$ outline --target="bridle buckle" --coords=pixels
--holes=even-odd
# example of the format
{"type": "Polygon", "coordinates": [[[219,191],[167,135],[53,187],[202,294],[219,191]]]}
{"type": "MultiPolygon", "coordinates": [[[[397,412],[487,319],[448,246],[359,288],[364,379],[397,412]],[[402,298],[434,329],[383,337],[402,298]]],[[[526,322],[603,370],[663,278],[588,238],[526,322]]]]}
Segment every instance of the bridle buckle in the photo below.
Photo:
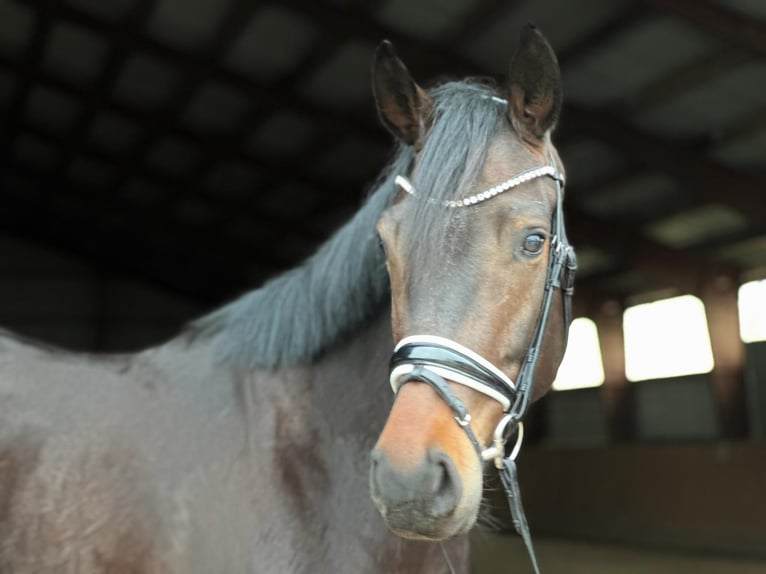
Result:
{"type": "Polygon", "coordinates": [[[522,421],[516,421],[517,437],[513,448],[507,457],[505,454],[506,440],[506,432],[507,428],[514,420],[513,414],[506,414],[497,425],[493,434],[492,446],[482,451],[481,456],[482,460],[487,461],[492,460],[499,471],[503,469],[505,459],[515,461],[520,451],[523,442],[524,434],[524,427],[522,421]]]}

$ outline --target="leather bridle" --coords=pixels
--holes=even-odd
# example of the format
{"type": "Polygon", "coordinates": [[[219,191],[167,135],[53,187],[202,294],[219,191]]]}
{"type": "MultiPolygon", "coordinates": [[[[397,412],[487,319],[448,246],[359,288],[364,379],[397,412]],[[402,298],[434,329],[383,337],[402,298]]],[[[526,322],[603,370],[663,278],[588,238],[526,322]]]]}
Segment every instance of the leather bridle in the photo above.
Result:
{"type": "MultiPolygon", "coordinates": [[[[564,179],[552,159],[550,164],[527,170],[484,192],[459,201],[443,202],[443,207],[466,207],[486,200],[535,178],[547,176],[556,182],[556,204],[552,217],[547,272],[541,308],[536,326],[515,383],[498,368],[475,352],[449,339],[427,335],[415,335],[404,338],[396,345],[390,364],[390,383],[395,394],[406,382],[419,381],[430,385],[451,410],[457,423],[464,431],[482,461],[492,460],[498,470],[509,504],[514,525],[524,541],[536,574],[539,570],[521,500],[515,461],[523,439],[523,418],[529,405],[534,376],[550,314],[553,298],[556,291],[561,291],[564,320],[564,339],[566,343],[571,316],[571,299],[576,268],[575,254],[567,239],[564,226],[562,205],[564,179]],[[451,389],[449,383],[461,384],[484,394],[500,403],[505,413],[494,432],[492,445],[483,449],[471,426],[471,416],[464,404],[451,389]],[[515,430],[517,435],[516,443],[510,453],[506,453],[506,441],[515,430]]],[[[415,195],[415,191],[408,180],[400,176],[396,181],[406,192],[415,195]]]]}

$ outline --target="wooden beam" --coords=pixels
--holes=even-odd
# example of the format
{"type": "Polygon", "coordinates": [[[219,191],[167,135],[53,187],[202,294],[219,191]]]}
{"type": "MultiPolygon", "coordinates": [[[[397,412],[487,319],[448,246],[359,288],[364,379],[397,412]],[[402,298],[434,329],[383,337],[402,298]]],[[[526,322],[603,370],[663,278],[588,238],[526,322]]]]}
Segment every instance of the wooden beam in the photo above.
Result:
{"type": "Polygon", "coordinates": [[[622,317],[623,319],[624,305],[618,299],[609,299],[592,308],[588,314],[597,325],[605,379],[600,391],[601,401],[606,411],[609,434],[611,441],[617,443],[631,440],[635,435],[635,415],[630,384],[625,375],[625,355],[622,317]]]}
{"type": "Polygon", "coordinates": [[[209,304],[218,303],[246,285],[246,278],[239,269],[213,264],[200,258],[165,253],[150,241],[143,230],[136,229],[136,233],[127,234],[103,227],[96,221],[69,214],[65,215],[42,202],[8,193],[3,193],[3,208],[0,212],[0,227],[2,234],[49,247],[55,245],[57,250],[86,261],[97,270],[120,276],[131,276],[143,281],[149,281],[161,287],[209,304]]]}
{"type": "MultiPolygon", "coordinates": [[[[281,259],[265,245],[260,250],[254,250],[252,246],[245,246],[225,238],[208,236],[200,232],[198,227],[177,221],[172,223],[164,213],[136,207],[125,202],[105,201],[100,204],[98,210],[94,210],[92,223],[98,223],[103,217],[111,212],[132,220],[136,229],[141,231],[141,235],[135,238],[136,243],[140,245],[150,243],[157,232],[164,233],[167,229],[184,247],[171,254],[165,254],[172,260],[179,257],[194,258],[212,249],[214,255],[209,258],[232,268],[243,268],[242,262],[256,258],[263,264],[274,270],[284,270],[292,263],[281,259]]],[[[14,162],[4,168],[3,175],[10,175],[35,184],[43,193],[42,197],[49,199],[54,191],[56,197],[63,198],[67,197],[76,198],[92,203],[93,195],[56,178],[56,172],[24,165],[14,162]]]]}
{"type": "Polygon", "coordinates": [[[705,305],[712,349],[715,365],[711,376],[712,393],[716,404],[721,437],[726,440],[745,439],[748,435],[747,403],[744,379],[745,359],[745,349],[739,335],[738,302],[738,291],[739,283],[736,277],[725,275],[719,275],[714,280],[707,283],[701,291],[701,297],[705,305]]]}
{"type": "Polygon", "coordinates": [[[637,234],[623,225],[595,218],[571,204],[566,209],[567,219],[571,226],[571,236],[573,241],[592,245],[629,261],[632,265],[653,278],[659,287],[673,286],[681,292],[697,292],[700,285],[714,273],[738,274],[739,269],[725,262],[713,263],[708,259],[699,256],[687,249],[669,247],[637,234]]]}
{"type": "MultiPolygon", "coordinates": [[[[229,5],[221,23],[210,40],[197,52],[197,59],[204,65],[196,66],[184,66],[180,68],[181,78],[170,98],[155,110],[149,112],[150,119],[142,125],[140,135],[131,152],[120,164],[117,186],[126,181],[138,167],[143,165],[149,152],[157,141],[167,133],[169,126],[181,124],[180,118],[201,86],[208,81],[208,71],[221,68],[220,62],[229,46],[234,42],[258,6],[258,3],[247,0],[236,0],[229,5]]],[[[134,45],[140,45],[140,40],[134,39],[134,45]]]]}
{"type": "MultiPolygon", "coordinates": [[[[60,175],[64,176],[70,166],[76,151],[84,140],[95,116],[100,110],[99,106],[108,96],[117,77],[131,53],[128,39],[133,30],[143,28],[152,12],[156,6],[159,0],[138,0],[115,27],[113,31],[108,38],[109,45],[106,58],[102,65],[101,72],[93,84],[87,89],[78,93],[77,98],[80,102],[79,110],[66,138],[66,143],[61,148],[60,175]]],[[[37,5],[38,12],[47,9],[37,5]]],[[[52,12],[55,16],[55,7],[52,12]]]]}
{"type": "MultiPolygon", "coordinates": [[[[184,140],[201,141],[216,150],[213,157],[232,157],[254,166],[259,173],[274,181],[291,181],[315,190],[323,195],[323,205],[326,210],[336,209],[338,205],[361,196],[363,190],[341,185],[334,181],[320,181],[307,173],[304,166],[262,157],[256,158],[247,153],[235,142],[215,136],[202,136],[181,125],[168,126],[168,133],[184,140]]],[[[183,193],[189,196],[204,196],[199,180],[186,183],[142,162],[137,165],[134,174],[160,183],[172,192],[183,193]]],[[[242,202],[220,198],[217,202],[226,204],[229,200],[232,211],[241,214],[243,209],[258,223],[265,226],[276,225],[295,225],[295,219],[271,216],[268,221],[259,218],[252,208],[254,198],[249,198],[242,202]]],[[[137,124],[150,122],[152,116],[143,110],[132,107],[110,96],[103,103],[107,108],[137,124]]],[[[35,82],[52,87],[76,98],[78,93],[78,87],[65,79],[42,75],[39,71],[31,76],[35,82]]],[[[85,141],[81,141],[79,150],[111,165],[120,162],[120,156],[100,149],[85,141]]],[[[60,148],[67,143],[57,134],[25,124],[25,130],[45,139],[55,142],[60,148]]],[[[305,227],[300,235],[311,241],[323,239],[326,235],[305,227]]],[[[0,69],[7,69],[15,72],[18,68],[17,63],[0,54],[0,69]]]]}
{"type": "Polygon", "coordinates": [[[40,0],[40,5],[44,9],[35,14],[30,40],[23,56],[19,62],[16,72],[16,88],[6,111],[2,116],[0,135],[0,167],[12,156],[12,148],[24,116],[28,98],[35,79],[36,71],[40,69],[46,42],[52,26],[52,18],[50,12],[50,8],[53,4],[52,0],[40,0]]]}
{"type": "MultiPolygon", "coordinates": [[[[276,93],[268,86],[260,83],[245,74],[237,72],[228,67],[217,66],[202,52],[195,53],[182,50],[169,45],[157,39],[146,31],[138,30],[129,40],[129,44],[133,49],[142,51],[161,60],[167,61],[180,70],[188,70],[198,74],[205,75],[208,79],[230,85],[248,95],[260,105],[275,108],[280,107],[295,109],[313,117],[316,122],[331,127],[343,126],[347,130],[373,137],[380,137],[381,130],[347,111],[330,110],[318,105],[300,94],[284,93],[276,93]]],[[[58,2],[56,8],[58,17],[70,21],[95,32],[108,35],[116,32],[115,23],[94,15],[71,4],[58,2]]],[[[52,0],[25,0],[29,5],[46,5],[52,0]]],[[[253,6],[257,6],[257,2],[249,2],[253,6]]]]}
{"type": "Polygon", "coordinates": [[[731,49],[716,49],[698,57],[671,70],[658,79],[628,95],[621,101],[607,107],[609,111],[615,117],[625,117],[646,111],[652,107],[657,106],[690,92],[709,82],[713,78],[752,60],[748,55],[739,50],[731,49]]]}
{"type": "Polygon", "coordinates": [[[766,56],[766,21],[754,16],[749,17],[743,14],[735,12],[709,0],[644,0],[660,11],[678,18],[694,26],[703,31],[715,36],[725,43],[734,46],[744,49],[760,57],[766,56]]]}
{"type": "Polygon", "coordinates": [[[567,104],[563,113],[568,128],[603,141],[627,158],[663,172],[677,179],[690,189],[699,194],[708,201],[721,203],[737,210],[751,221],[761,222],[763,205],[762,191],[766,186],[765,179],[724,166],[691,151],[674,145],[638,130],[605,113],[593,111],[573,104],[567,104]]]}

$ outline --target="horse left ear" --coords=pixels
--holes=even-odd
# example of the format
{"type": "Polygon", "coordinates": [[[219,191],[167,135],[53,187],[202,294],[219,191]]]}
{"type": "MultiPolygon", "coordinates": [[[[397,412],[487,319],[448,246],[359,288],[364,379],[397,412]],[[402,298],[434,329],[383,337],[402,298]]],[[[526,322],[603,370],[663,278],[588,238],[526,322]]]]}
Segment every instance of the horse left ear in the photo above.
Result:
{"type": "Polygon", "coordinates": [[[372,72],[373,78],[373,90],[380,119],[387,129],[396,137],[404,142],[417,148],[422,144],[430,117],[431,107],[431,98],[411,77],[405,65],[397,56],[392,44],[388,41],[383,41],[376,49],[372,72]]]}
{"type": "Polygon", "coordinates": [[[522,138],[529,143],[538,144],[542,142],[545,136],[555,125],[560,114],[563,99],[561,75],[557,59],[553,49],[539,30],[531,24],[522,30],[518,47],[511,62],[507,85],[509,106],[508,112],[511,123],[522,138]]]}

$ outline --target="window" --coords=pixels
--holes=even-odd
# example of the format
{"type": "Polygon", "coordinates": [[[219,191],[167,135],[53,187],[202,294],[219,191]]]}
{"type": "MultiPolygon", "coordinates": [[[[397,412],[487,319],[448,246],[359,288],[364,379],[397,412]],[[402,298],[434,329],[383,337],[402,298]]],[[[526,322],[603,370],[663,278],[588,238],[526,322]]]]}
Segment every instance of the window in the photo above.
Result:
{"type": "Polygon", "coordinates": [[[743,342],[748,343],[766,340],[766,280],[760,280],[743,284],[739,289],[738,296],[739,321],[740,325],[740,335],[743,342]]]}
{"type": "Polygon", "coordinates": [[[553,386],[553,390],[568,390],[601,386],[604,381],[604,373],[597,329],[595,323],[587,318],[577,318],[570,324],[568,343],[566,351],[553,386]]]}
{"type": "Polygon", "coordinates": [[[664,378],[709,372],[713,369],[714,363],[707,322],[704,306],[701,300],[691,295],[677,297],[634,306],[625,310],[623,320],[626,378],[631,381],[664,378]]]}

